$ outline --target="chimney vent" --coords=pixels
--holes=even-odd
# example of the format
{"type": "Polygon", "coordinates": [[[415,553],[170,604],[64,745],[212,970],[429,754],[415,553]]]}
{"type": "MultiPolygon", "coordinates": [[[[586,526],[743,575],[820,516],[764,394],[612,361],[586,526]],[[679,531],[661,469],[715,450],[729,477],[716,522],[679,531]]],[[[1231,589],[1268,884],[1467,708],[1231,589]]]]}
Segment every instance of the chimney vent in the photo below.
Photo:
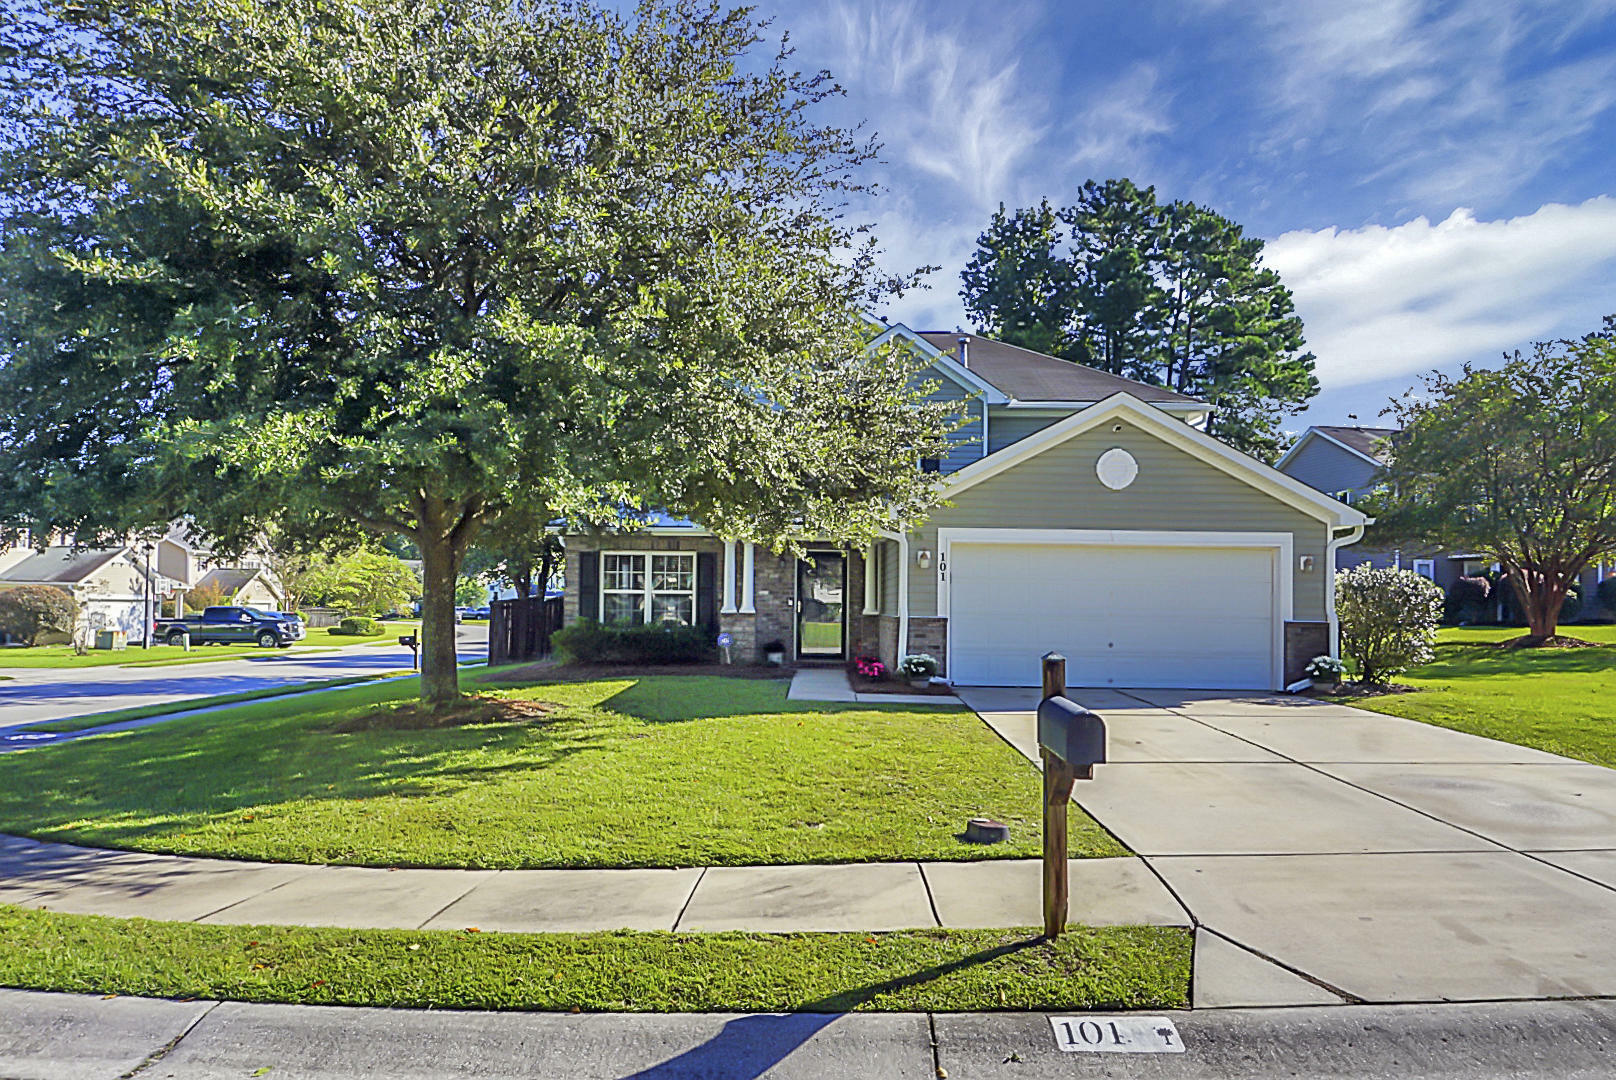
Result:
{"type": "Polygon", "coordinates": [[[960,335],[957,340],[959,347],[959,358],[961,363],[965,368],[969,369],[969,357],[968,353],[969,345],[969,335],[960,335]]]}

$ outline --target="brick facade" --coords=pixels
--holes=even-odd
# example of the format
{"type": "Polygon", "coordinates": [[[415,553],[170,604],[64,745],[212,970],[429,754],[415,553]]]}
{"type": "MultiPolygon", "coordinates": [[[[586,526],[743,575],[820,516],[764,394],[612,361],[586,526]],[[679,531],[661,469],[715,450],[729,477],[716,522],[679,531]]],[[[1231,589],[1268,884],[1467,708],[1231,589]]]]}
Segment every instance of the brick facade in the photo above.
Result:
{"type": "Polygon", "coordinates": [[[1306,677],[1305,667],[1314,657],[1330,654],[1329,624],[1324,622],[1286,622],[1284,630],[1284,668],[1283,685],[1288,685],[1306,677]]]}

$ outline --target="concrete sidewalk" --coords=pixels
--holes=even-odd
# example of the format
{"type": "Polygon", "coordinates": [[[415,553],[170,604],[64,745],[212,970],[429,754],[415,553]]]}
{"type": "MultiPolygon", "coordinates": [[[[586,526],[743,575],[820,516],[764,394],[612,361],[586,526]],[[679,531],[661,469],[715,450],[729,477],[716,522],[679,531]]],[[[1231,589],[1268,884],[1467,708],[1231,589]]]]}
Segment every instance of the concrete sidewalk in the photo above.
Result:
{"type": "MultiPolygon", "coordinates": [[[[1327,990],[1349,1000],[1380,1002],[1514,999],[1616,995],[1616,800],[1616,771],[1527,748],[1358,709],[1293,697],[1157,690],[1073,689],[1070,694],[1108,722],[1111,761],[1074,792],[1074,800],[1142,857],[1192,913],[1198,927],[1194,998],[1197,1007],[1309,1004],[1327,990]]],[[[981,688],[960,693],[1009,742],[1034,760],[1036,690],[981,688]]]]}
{"type": "MultiPolygon", "coordinates": [[[[1167,1014],[1182,1053],[1067,1053],[1057,1047],[1051,1015],[1040,1013],[682,1014],[545,1014],[419,1011],[93,997],[0,990],[0,1073],[38,1080],[139,1075],[184,1080],[231,1080],[258,1075],[295,1080],[426,1080],[564,1077],[573,1080],[815,1080],[830,1077],[918,1080],[1011,1077],[1023,1080],[1085,1076],[1180,1078],[1274,1078],[1407,1077],[1488,1080],[1492,1078],[1607,1077],[1616,1036],[1616,1002],[1600,1001],[1382,1007],[1303,1008],[1167,1014]]],[[[1104,1024],[1110,1016],[1090,1013],[1082,1019],[1104,1024]]]]}
{"type": "MultiPolygon", "coordinates": [[[[1002,860],[967,863],[894,863],[619,870],[480,870],[388,869],[255,863],[116,852],[0,836],[0,902],[72,913],[212,923],[310,925],[364,928],[478,929],[511,932],[574,932],[622,929],[676,931],[879,931],[935,927],[982,928],[1033,926],[1041,923],[1041,864],[1036,860],[1002,860]]],[[[1142,861],[1134,858],[1072,860],[1071,923],[1089,925],[1190,925],[1188,915],[1142,861]]]]}

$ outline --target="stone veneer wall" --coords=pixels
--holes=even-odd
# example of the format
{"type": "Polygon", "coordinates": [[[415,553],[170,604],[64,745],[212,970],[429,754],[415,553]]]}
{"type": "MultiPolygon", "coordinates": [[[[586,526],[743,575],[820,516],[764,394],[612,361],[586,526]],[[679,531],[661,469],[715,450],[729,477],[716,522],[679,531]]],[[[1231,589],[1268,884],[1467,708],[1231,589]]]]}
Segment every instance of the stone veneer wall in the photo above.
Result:
{"type": "Polygon", "coordinates": [[[1306,666],[1315,656],[1326,655],[1330,652],[1330,641],[1329,624],[1325,622],[1286,622],[1284,629],[1284,667],[1283,684],[1287,685],[1306,677],[1306,666]]]}

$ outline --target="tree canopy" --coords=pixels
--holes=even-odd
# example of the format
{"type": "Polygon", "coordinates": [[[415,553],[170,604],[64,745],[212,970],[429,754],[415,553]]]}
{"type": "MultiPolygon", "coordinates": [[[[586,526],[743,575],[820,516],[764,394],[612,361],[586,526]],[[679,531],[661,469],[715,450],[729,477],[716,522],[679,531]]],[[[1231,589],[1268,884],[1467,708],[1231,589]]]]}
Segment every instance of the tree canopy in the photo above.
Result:
{"type": "Polygon", "coordinates": [[[939,453],[948,420],[942,407],[920,406],[908,361],[866,350],[858,310],[906,284],[877,272],[872,238],[841,214],[874,147],[856,133],[814,120],[833,82],[792,69],[788,52],[759,55],[763,29],[748,13],[694,0],[646,0],[629,16],[589,0],[190,0],[21,0],[0,26],[0,438],[0,529],[35,523],[106,535],[188,514],[223,547],[248,542],[273,518],[309,537],[367,530],[412,541],[424,560],[423,695],[437,703],[457,696],[452,595],[464,553],[483,526],[528,507],[600,522],[627,508],[657,507],[696,518],[722,535],[775,543],[799,531],[853,542],[930,504],[932,482],[913,463],[939,453]]]}
{"type": "Polygon", "coordinates": [[[1507,357],[1497,370],[1466,366],[1456,379],[1433,372],[1419,389],[1398,400],[1391,409],[1403,431],[1394,440],[1381,494],[1368,508],[1377,515],[1376,534],[1388,542],[1413,541],[1483,554],[1496,560],[1514,587],[1535,641],[1553,638],[1567,593],[1588,563],[1616,556],[1616,340],[1608,329],[1575,341],[1544,342],[1507,357]]]}
{"type": "Polygon", "coordinates": [[[1199,398],[1217,406],[1208,431],[1232,445],[1270,461],[1278,454],[1283,416],[1298,410],[1319,391],[1311,354],[1304,351],[1303,329],[1290,293],[1275,272],[1261,264],[1262,243],[1223,216],[1189,201],[1158,202],[1154,191],[1123,179],[1084,183],[1073,206],[1056,209],[1046,200],[1035,207],[995,213],[962,276],[966,312],[985,332],[1017,344],[1199,398]]]}

